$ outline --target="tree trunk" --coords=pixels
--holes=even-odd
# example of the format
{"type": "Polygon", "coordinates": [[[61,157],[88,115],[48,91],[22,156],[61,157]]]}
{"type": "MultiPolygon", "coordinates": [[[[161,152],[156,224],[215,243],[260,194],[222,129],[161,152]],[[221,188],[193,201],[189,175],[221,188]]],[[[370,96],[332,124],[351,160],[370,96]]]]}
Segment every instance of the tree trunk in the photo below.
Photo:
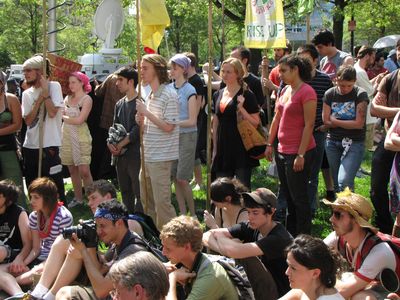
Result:
{"type": "Polygon", "coordinates": [[[343,37],[344,9],[346,5],[346,4],[344,0],[335,0],[335,11],[333,15],[333,33],[335,40],[335,47],[341,50],[342,48],[343,37]]]}

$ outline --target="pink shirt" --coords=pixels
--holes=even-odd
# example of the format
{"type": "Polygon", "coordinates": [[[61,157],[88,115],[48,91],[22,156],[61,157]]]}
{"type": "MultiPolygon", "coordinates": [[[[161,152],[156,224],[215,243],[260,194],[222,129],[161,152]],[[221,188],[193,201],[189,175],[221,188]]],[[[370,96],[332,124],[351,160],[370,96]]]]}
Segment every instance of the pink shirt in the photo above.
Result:
{"type": "MultiPolygon", "coordinates": [[[[305,125],[303,105],[309,101],[317,101],[317,96],[314,90],[310,85],[303,83],[299,90],[295,93],[291,99],[289,99],[285,105],[282,102],[285,96],[287,89],[282,92],[277,104],[277,108],[281,115],[281,118],[278,131],[278,137],[279,141],[278,148],[278,152],[285,154],[296,154],[300,145],[305,125]]],[[[311,135],[310,141],[306,151],[308,151],[316,146],[313,135],[311,135]]]]}

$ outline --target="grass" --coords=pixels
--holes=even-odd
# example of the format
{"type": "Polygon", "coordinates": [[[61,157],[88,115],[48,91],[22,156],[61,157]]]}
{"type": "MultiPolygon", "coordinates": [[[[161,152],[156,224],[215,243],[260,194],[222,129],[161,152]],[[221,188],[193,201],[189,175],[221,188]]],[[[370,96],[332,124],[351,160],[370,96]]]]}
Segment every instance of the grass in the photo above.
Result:
{"type": "MultiPolygon", "coordinates": [[[[260,160],[260,166],[253,171],[252,180],[252,188],[267,187],[275,193],[278,192],[279,183],[277,178],[274,178],[267,175],[267,171],[270,163],[265,160],[260,160]]],[[[313,221],[312,234],[323,238],[327,236],[331,230],[329,219],[330,215],[330,209],[321,203],[320,204],[313,221]]],[[[370,176],[365,176],[364,178],[355,178],[355,192],[369,199],[370,183],[370,176]]],[[[193,192],[196,208],[198,212],[197,216],[201,222],[203,217],[202,212],[206,207],[206,191],[203,190],[193,192]]],[[[91,212],[87,205],[70,208],[76,223],[80,219],[89,219],[93,217],[91,212]]],[[[363,170],[371,171],[371,166],[372,152],[365,152],[364,159],[362,165],[363,170]]],[[[319,177],[318,199],[324,198],[325,194],[325,185],[324,185],[321,173],[319,177]]],[[[72,184],[67,184],[65,188],[67,192],[66,196],[68,200],[73,198],[72,184]]],[[[178,206],[175,198],[174,189],[172,189],[172,202],[176,209],[178,206]]],[[[203,166],[203,176],[204,182],[206,177],[206,170],[203,166]]],[[[118,198],[121,199],[120,193],[118,193],[118,198]]]]}

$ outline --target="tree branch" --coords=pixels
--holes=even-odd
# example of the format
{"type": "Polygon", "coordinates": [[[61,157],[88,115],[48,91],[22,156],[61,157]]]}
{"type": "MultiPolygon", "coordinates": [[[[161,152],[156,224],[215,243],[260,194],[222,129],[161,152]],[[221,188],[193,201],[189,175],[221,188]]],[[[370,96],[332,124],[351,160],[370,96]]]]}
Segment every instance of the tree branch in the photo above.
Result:
{"type": "MultiPolygon", "coordinates": [[[[232,20],[234,21],[238,21],[243,22],[244,20],[244,14],[243,16],[239,16],[234,13],[226,8],[226,5],[224,9],[224,14],[232,20]]],[[[220,0],[213,0],[214,5],[219,8],[222,8],[222,2],[221,4],[220,0]]]]}

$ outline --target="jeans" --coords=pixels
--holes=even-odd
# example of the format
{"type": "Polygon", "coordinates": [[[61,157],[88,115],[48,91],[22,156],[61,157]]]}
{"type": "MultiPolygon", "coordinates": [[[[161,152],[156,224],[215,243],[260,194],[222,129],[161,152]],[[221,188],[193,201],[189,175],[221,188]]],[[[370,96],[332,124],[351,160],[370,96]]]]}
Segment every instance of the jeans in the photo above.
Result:
{"type": "Polygon", "coordinates": [[[310,202],[308,192],[308,188],[311,168],[315,154],[315,148],[306,152],[304,166],[303,170],[299,172],[295,172],[293,169],[293,165],[297,155],[295,154],[285,154],[279,153],[276,160],[280,182],[279,193],[285,195],[288,207],[287,225],[286,228],[294,237],[301,233],[311,234],[311,215],[310,202]]]}
{"type": "Polygon", "coordinates": [[[389,206],[388,185],[390,177],[390,173],[395,153],[395,152],[384,149],[384,139],[378,145],[373,155],[372,161],[371,178],[371,186],[370,197],[376,212],[375,222],[380,231],[385,233],[392,234],[393,220],[389,210],[389,206]]]}
{"type": "Polygon", "coordinates": [[[317,195],[318,191],[319,173],[320,171],[325,149],[326,132],[314,131],[314,137],[316,144],[314,159],[311,169],[310,182],[308,186],[308,191],[310,202],[312,213],[315,213],[317,206],[317,195]]]}
{"type": "Polygon", "coordinates": [[[353,140],[346,153],[344,154],[345,149],[342,144],[342,141],[327,139],[326,142],[326,153],[329,163],[334,183],[334,187],[336,192],[342,191],[347,187],[354,191],[354,179],[363,159],[365,148],[365,141],[354,141],[353,140]]]}

